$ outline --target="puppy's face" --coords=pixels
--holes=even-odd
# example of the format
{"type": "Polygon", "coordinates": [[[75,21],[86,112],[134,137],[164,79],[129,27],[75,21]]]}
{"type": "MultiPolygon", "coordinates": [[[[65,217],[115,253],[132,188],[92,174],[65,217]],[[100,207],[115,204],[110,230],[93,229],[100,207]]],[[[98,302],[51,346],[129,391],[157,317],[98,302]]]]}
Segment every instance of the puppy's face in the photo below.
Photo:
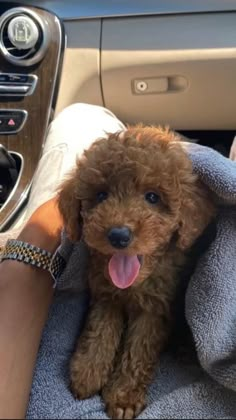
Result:
{"type": "Polygon", "coordinates": [[[192,171],[191,164],[176,137],[173,133],[164,130],[151,128],[133,128],[122,134],[110,135],[108,139],[102,139],[98,141],[87,151],[79,162],[76,171],[67,183],[62,191],[59,203],[66,222],[72,235],[78,231],[79,218],[82,217],[84,239],[89,247],[108,257],[108,273],[116,287],[125,288],[137,282],[143,281],[153,269],[150,256],[155,258],[167,252],[170,241],[175,237],[177,246],[183,250],[190,247],[194,241],[202,232],[208,223],[212,212],[212,207],[209,203],[206,191],[198,182],[192,171]],[[70,198],[67,194],[67,206],[72,206],[65,212],[66,198],[62,193],[70,189],[70,198]]]}

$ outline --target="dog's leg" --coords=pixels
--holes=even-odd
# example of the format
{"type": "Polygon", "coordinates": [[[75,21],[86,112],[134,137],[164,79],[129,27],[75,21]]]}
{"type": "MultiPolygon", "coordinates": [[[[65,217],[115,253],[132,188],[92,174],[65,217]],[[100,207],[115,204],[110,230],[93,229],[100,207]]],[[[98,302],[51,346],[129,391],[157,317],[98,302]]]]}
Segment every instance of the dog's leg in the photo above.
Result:
{"type": "Polygon", "coordinates": [[[71,389],[75,397],[79,399],[84,399],[100,391],[106,383],[113,368],[113,364],[117,349],[120,343],[121,336],[123,329],[123,320],[121,312],[112,304],[103,301],[92,306],[84,329],[78,341],[77,348],[72,358],[70,367],[71,381],[71,389]]]}
{"type": "Polygon", "coordinates": [[[130,320],[127,335],[124,342],[124,350],[113,374],[111,379],[103,389],[103,397],[106,404],[108,415],[114,419],[130,419],[138,416],[145,406],[146,393],[147,387],[151,382],[159,356],[168,336],[168,325],[166,326],[163,318],[150,313],[142,313],[135,319],[130,320]]]}

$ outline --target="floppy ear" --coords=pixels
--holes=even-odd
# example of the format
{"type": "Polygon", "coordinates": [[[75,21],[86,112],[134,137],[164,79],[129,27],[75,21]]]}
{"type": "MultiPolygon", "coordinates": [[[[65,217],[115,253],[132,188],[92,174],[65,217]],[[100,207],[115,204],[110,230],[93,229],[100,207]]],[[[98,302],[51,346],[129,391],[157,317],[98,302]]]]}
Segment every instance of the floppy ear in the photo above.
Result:
{"type": "Polygon", "coordinates": [[[80,213],[81,205],[80,201],[76,196],[76,174],[74,173],[71,177],[64,182],[59,190],[58,203],[59,210],[63,218],[65,226],[65,229],[70,240],[74,242],[79,240],[81,236],[82,226],[82,219],[80,213]]]}
{"type": "Polygon", "coordinates": [[[178,233],[179,237],[177,241],[177,245],[180,249],[184,250],[190,248],[194,243],[201,235],[210,222],[213,218],[216,212],[216,207],[214,204],[213,197],[210,192],[202,183],[198,182],[197,184],[190,186],[183,192],[183,196],[181,205],[180,210],[180,220],[178,233]]]}

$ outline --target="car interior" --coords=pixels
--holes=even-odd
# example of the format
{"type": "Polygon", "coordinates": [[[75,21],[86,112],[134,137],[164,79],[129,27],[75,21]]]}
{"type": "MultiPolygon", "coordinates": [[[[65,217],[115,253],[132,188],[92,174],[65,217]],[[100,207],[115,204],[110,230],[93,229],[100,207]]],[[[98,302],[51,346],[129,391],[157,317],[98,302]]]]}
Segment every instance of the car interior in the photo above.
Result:
{"type": "Polygon", "coordinates": [[[0,232],[4,232],[17,225],[26,207],[32,180],[40,158],[50,122],[63,109],[73,103],[82,102],[104,106],[114,112],[124,123],[131,124],[139,123],[168,125],[185,136],[217,149],[227,157],[234,137],[236,126],[235,102],[236,96],[235,74],[236,70],[236,1],[232,0],[166,0],[66,0],[14,0],[1,0],[0,7],[0,232]]]}

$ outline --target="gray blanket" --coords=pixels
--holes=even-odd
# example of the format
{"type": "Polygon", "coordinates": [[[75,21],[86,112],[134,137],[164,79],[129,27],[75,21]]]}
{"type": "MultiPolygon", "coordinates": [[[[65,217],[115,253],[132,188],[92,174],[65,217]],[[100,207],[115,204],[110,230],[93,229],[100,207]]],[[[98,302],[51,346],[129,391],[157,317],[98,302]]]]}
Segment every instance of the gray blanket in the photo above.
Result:
{"type": "MultiPolygon", "coordinates": [[[[236,164],[211,149],[194,144],[185,144],[193,163],[194,170],[205,183],[217,194],[221,208],[217,223],[216,237],[200,260],[188,286],[186,297],[186,318],[193,335],[198,358],[186,359],[173,354],[163,354],[160,365],[157,369],[155,380],[150,387],[147,407],[139,418],[173,418],[177,419],[188,418],[199,418],[236,419],[236,164]]],[[[87,257],[86,250],[82,243],[73,246],[64,238],[61,252],[67,257],[68,263],[60,283],[60,288],[65,290],[57,293],[42,340],[38,358],[28,411],[28,418],[90,419],[95,418],[107,418],[102,401],[99,396],[81,402],[75,401],[68,388],[68,364],[87,309],[88,297],[86,287],[85,261],[87,257]],[[79,290],[77,295],[64,291],[76,285],[79,290]]]]}

